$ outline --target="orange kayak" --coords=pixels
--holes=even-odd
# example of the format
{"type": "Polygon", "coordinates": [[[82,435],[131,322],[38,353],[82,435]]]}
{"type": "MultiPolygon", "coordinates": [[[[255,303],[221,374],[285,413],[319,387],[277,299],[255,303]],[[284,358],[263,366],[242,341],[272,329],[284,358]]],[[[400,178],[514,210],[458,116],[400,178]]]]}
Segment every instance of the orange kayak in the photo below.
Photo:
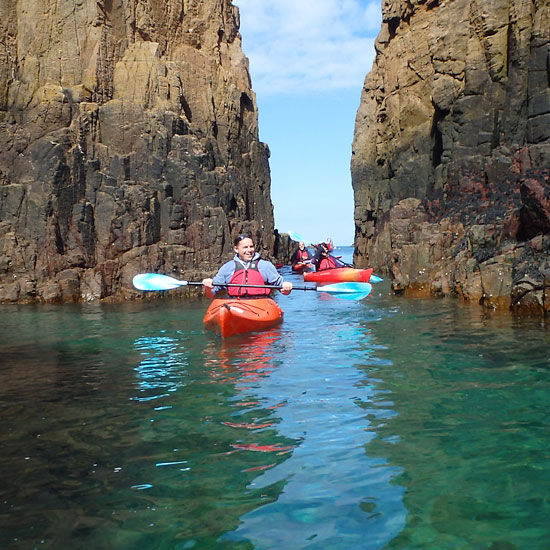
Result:
{"type": "Polygon", "coordinates": [[[343,267],[339,268],[334,268],[308,273],[304,273],[304,280],[308,282],[314,282],[323,284],[326,283],[351,282],[369,282],[372,272],[372,268],[364,269],[360,269],[348,267],[343,267]]]}
{"type": "Polygon", "coordinates": [[[237,334],[262,330],[273,327],[283,321],[283,311],[273,299],[267,298],[242,299],[236,298],[220,298],[212,301],[204,316],[204,323],[206,327],[219,333],[223,338],[237,334]]]}

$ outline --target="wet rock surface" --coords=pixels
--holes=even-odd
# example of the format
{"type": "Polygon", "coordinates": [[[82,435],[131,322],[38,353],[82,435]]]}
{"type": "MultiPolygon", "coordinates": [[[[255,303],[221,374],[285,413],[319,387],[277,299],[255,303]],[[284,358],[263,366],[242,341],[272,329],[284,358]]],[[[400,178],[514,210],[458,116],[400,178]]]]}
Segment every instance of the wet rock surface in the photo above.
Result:
{"type": "Polygon", "coordinates": [[[391,275],[395,292],[454,295],[487,307],[541,315],[549,314],[550,230],[550,2],[496,0],[469,2],[458,0],[451,2],[383,2],[383,26],[376,43],[377,56],[372,70],[367,76],[356,121],[352,161],[352,177],[355,193],[356,263],[391,275]]]}
{"type": "Polygon", "coordinates": [[[2,4],[0,22],[0,302],[116,300],[137,297],[130,281],[135,273],[152,271],[175,275],[191,280],[212,274],[231,254],[233,236],[250,231],[265,256],[289,246],[275,234],[270,193],[269,148],[258,140],[257,105],[239,35],[239,10],[228,0],[133,0],[68,2],[63,0],[49,6],[19,0],[2,4]]]}

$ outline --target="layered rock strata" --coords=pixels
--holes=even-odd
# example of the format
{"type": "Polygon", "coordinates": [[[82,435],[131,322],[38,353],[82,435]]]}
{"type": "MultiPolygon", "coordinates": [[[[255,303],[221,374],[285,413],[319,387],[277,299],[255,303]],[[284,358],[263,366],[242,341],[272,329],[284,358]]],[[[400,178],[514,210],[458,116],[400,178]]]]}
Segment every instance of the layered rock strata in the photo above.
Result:
{"type": "Polygon", "coordinates": [[[376,58],[372,71],[367,75],[357,116],[351,165],[355,197],[356,263],[390,273],[395,291],[453,295],[491,307],[547,314],[550,310],[550,8],[549,0],[458,0],[450,1],[383,1],[383,26],[376,42],[376,58]]]}
{"type": "Polygon", "coordinates": [[[275,244],[267,146],[258,140],[257,107],[248,72],[248,62],[241,49],[238,9],[228,0],[91,0],[43,2],[18,0],[0,3],[0,301],[76,301],[132,295],[131,277],[138,272],[157,271],[191,279],[210,272],[231,255],[233,236],[246,230],[256,237],[260,251],[271,252],[275,244]]]}

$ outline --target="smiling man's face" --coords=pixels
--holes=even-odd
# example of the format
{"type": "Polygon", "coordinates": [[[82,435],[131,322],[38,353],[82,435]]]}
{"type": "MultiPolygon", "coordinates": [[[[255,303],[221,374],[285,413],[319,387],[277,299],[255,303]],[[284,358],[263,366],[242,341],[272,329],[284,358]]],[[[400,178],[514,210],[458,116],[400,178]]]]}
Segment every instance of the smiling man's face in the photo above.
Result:
{"type": "Polygon", "coordinates": [[[254,256],[255,248],[252,239],[248,238],[245,238],[238,243],[235,247],[235,251],[238,255],[240,259],[246,262],[250,262],[254,256]]]}

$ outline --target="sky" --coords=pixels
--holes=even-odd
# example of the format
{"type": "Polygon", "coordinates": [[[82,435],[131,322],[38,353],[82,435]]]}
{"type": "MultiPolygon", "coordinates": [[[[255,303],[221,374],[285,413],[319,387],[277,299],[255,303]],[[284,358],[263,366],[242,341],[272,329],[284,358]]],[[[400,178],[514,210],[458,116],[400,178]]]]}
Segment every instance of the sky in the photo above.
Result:
{"type": "Polygon", "coordinates": [[[292,230],[310,242],[319,242],[330,237],[336,245],[346,246],[354,244],[353,196],[350,171],[351,150],[355,120],[365,76],[371,69],[374,58],[374,41],[381,27],[381,0],[232,0],[240,9],[243,52],[250,60],[250,72],[258,106],[260,140],[268,144],[270,151],[271,193],[275,217],[275,227],[282,233],[292,230]]]}

